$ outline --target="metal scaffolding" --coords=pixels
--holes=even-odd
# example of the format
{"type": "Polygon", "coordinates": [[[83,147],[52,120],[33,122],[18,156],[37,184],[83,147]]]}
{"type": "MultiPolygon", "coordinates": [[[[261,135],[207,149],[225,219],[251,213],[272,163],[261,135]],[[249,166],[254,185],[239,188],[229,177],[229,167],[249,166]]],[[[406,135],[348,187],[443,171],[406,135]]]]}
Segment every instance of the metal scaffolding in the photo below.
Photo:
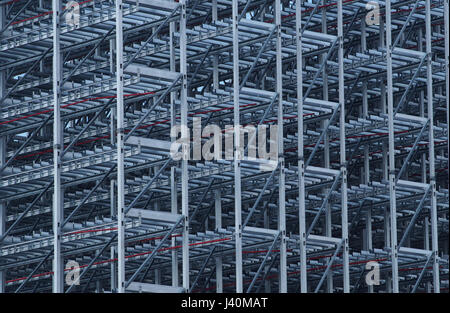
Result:
{"type": "Polygon", "coordinates": [[[82,1],[0,0],[0,292],[212,292],[318,292],[323,293],[448,292],[449,282],[449,144],[449,0],[286,0],[88,0],[82,1]],[[252,140],[264,141],[263,152],[276,145],[276,159],[251,158],[252,140]],[[251,134],[249,125],[265,127],[263,132],[251,134]],[[264,131],[277,125],[275,138],[264,131]]]}

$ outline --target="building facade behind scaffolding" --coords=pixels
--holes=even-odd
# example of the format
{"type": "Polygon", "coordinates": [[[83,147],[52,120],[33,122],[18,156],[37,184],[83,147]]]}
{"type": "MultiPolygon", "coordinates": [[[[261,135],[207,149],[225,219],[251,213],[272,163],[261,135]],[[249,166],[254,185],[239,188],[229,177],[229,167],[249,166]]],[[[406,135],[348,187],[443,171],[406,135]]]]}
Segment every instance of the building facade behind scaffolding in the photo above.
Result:
{"type": "Polygon", "coordinates": [[[449,194],[448,190],[449,34],[448,0],[245,0],[88,0],[84,1],[0,0],[0,292],[219,292],[294,292],[347,293],[448,292],[449,278],[449,194]]]}

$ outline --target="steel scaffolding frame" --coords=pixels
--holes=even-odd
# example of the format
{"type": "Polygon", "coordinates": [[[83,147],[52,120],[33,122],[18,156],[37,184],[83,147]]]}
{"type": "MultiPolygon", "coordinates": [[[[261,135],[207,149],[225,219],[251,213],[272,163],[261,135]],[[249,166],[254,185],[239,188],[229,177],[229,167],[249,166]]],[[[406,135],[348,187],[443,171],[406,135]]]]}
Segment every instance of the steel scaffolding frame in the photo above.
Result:
{"type": "Polygon", "coordinates": [[[70,1],[14,0],[0,2],[0,292],[323,292],[448,292],[449,277],[448,243],[449,197],[448,183],[449,85],[449,29],[448,0],[357,1],[353,0],[103,0],[70,1]],[[251,138],[241,137],[246,125],[277,125],[277,166],[263,171],[264,161],[246,158],[251,138]],[[193,139],[206,143],[210,136],[195,129],[215,123],[233,146],[230,160],[192,159],[202,152],[193,139]],[[190,140],[180,143],[180,161],[169,152],[175,141],[172,133],[176,128],[190,140]],[[380,269],[379,283],[368,285],[366,279],[373,269],[380,269]]]}

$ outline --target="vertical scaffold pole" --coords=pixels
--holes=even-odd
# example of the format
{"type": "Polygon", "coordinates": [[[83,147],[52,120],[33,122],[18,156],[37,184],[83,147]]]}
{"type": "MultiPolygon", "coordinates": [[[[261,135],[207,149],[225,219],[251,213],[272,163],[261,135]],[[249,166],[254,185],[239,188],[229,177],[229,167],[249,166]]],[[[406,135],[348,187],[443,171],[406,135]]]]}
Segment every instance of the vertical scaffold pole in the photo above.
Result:
{"type": "Polygon", "coordinates": [[[117,103],[117,191],[118,203],[117,207],[118,237],[117,236],[118,244],[118,278],[118,293],[125,293],[125,255],[124,210],[125,203],[124,190],[125,177],[124,168],[124,113],[123,90],[123,31],[122,0],[116,0],[116,63],[117,103]]]}
{"type": "Polygon", "coordinates": [[[397,230],[396,207],[395,166],[395,151],[394,146],[395,142],[394,133],[394,122],[393,99],[393,89],[392,66],[392,34],[391,29],[392,25],[391,20],[391,1],[386,1],[386,38],[387,60],[387,93],[388,115],[388,128],[389,172],[389,184],[390,206],[390,222],[391,236],[390,234],[391,244],[390,246],[391,250],[392,274],[392,293],[398,293],[399,289],[398,282],[398,263],[397,240],[397,230]]]}
{"type": "MultiPolygon", "coordinates": [[[[222,216],[221,195],[221,191],[222,190],[219,189],[215,190],[215,227],[216,231],[219,231],[222,227],[222,216]]],[[[223,256],[219,255],[215,257],[216,265],[216,292],[219,293],[223,293],[223,272],[222,257],[223,256]]]]}
{"type": "Polygon", "coordinates": [[[236,293],[243,293],[243,281],[242,258],[242,226],[241,179],[241,162],[242,158],[240,146],[240,121],[239,98],[239,41],[238,18],[238,0],[233,0],[232,5],[232,16],[233,38],[233,91],[234,113],[234,173],[235,195],[235,244],[236,266],[236,293]]]}
{"type": "MultiPolygon", "coordinates": [[[[322,54],[321,57],[321,62],[325,62],[323,66],[322,76],[323,80],[323,100],[327,101],[329,100],[328,75],[328,70],[326,65],[326,55],[322,54]]],[[[325,236],[332,237],[332,215],[331,204],[327,202],[326,206],[325,225],[325,236]]],[[[323,140],[324,142],[324,168],[330,168],[330,139],[328,131],[324,136],[323,140]]],[[[322,0],[322,5],[324,6],[322,9],[322,21],[321,30],[323,34],[327,34],[328,30],[327,17],[327,7],[325,6],[328,0],[322,0]]],[[[333,293],[333,271],[330,270],[327,276],[327,284],[326,288],[328,293],[333,293]]],[[[321,129],[325,128],[329,120],[330,119],[324,119],[321,123],[321,129]]],[[[324,188],[324,194],[327,194],[328,190],[327,188],[324,188]]],[[[331,258],[327,258],[328,262],[331,258]]]]}
{"type": "MultiPolygon", "coordinates": [[[[216,293],[223,293],[223,273],[222,256],[218,255],[215,259],[216,265],[216,293]]],[[[215,191],[215,224],[216,230],[222,228],[222,216],[221,197],[221,193],[220,189],[215,191]]],[[[218,63],[219,59],[217,53],[213,59],[213,87],[214,93],[219,87],[219,78],[218,63]]],[[[217,0],[212,0],[212,22],[216,23],[218,19],[218,13],[217,0]]]]}
{"type": "MultiPolygon", "coordinates": [[[[215,54],[213,58],[213,89],[214,91],[218,89],[219,87],[219,78],[218,63],[219,59],[217,54],[215,54]]],[[[218,13],[217,0],[212,0],[212,22],[216,24],[218,17],[218,13]]]]}
{"type": "Polygon", "coordinates": [[[297,99],[298,131],[297,129],[298,137],[298,164],[299,186],[299,235],[300,257],[300,290],[303,294],[307,292],[307,282],[306,259],[306,227],[305,204],[305,173],[304,150],[304,143],[303,134],[304,130],[303,119],[303,79],[302,74],[303,60],[302,54],[301,13],[302,7],[301,0],[296,0],[296,34],[297,56],[297,99]]]}
{"type": "Polygon", "coordinates": [[[345,111],[344,66],[344,54],[343,21],[343,13],[342,0],[338,0],[338,29],[339,51],[338,55],[339,71],[339,94],[340,116],[339,128],[340,132],[340,164],[342,176],[341,193],[342,236],[343,242],[343,279],[344,293],[348,293],[350,291],[349,276],[349,259],[348,224],[347,199],[347,177],[346,158],[345,135],[345,111]]]}
{"type": "Polygon", "coordinates": [[[434,139],[434,121],[433,98],[433,88],[432,65],[432,52],[431,39],[432,35],[431,22],[431,5],[430,0],[426,0],[426,19],[425,23],[426,33],[426,43],[427,65],[427,111],[429,122],[429,145],[428,143],[429,151],[429,167],[431,190],[431,208],[430,212],[431,226],[432,251],[433,255],[432,259],[433,265],[433,287],[434,293],[440,293],[439,271],[438,254],[438,235],[437,214],[436,191],[435,162],[434,139]]]}
{"type": "MultiPolygon", "coordinates": [[[[182,172],[181,176],[182,182],[181,186],[182,208],[182,214],[184,217],[184,221],[182,239],[182,282],[184,290],[189,290],[190,286],[189,277],[189,225],[188,178],[189,142],[184,141],[182,164],[181,168],[182,172]]],[[[180,0],[181,9],[180,26],[180,72],[182,76],[182,83],[180,92],[181,108],[181,132],[182,138],[189,138],[187,118],[188,111],[187,96],[187,75],[186,24],[186,0],[180,0]]]]}
{"type": "MultiPolygon", "coordinates": [[[[171,214],[178,214],[178,195],[176,179],[176,164],[171,167],[170,185],[171,191],[171,214]]],[[[175,27],[176,27],[175,22],[170,22],[169,27],[169,38],[170,60],[170,71],[175,73],[176,69],[176,61],[175,48],[174,35],[176,30],[175,27]]],[[[172,259],[172,287],[178,287],[179,285],[178,255],[177,249],[172,249],[171,255],[172,259]]],[[[171,129],[176,126],[176,106],[175,108],[176,93],[174,90],[170,95],[170,117],[171,129]]],[[[172,247],[176,247],[176,237],[172,237],[171,241],[172,247]]],[[[174,142],[176,138],[171,138],[171,141],[174,142]]]]}
{"type": "Polygon", "coordinates": [[[53,136],[53,156],[54,162],[53,166],[54,176],[53,213],[53,246],[54,250],[53,265],[53,293],[60,293],[64,291],[63,278],[63,261],[61,255],[61,239],[62,231],[61,226],[64,217],[63,215],[61,177],[61,168],[62,138],[62,132],[60,110],[60,97],[61,89],[62,69],[60,45],[60,25],[61,3],[59,0],[53,0],[52,3],[53,14],[52,18],[53,22],[53,107],[54,113],[53,136]]]}
{"type": "Polygon", "coordinates": [[[280,252],[280,287],[279,289],[280,293],[287,293],[287,278],[286,241],[286,226],[285,203],[285,180],[284,157],[283,130],[283,108],[282,85],[282,57],[281,44],[282,46],[281,37],[281,7],[280,0],[275,0],[275,24],[277,36],[276,47],[276,90],[278,97],[277,127],[278,133],[278,151],[279,173],[279,207],[278,228],[281,233],[280,252]]]}

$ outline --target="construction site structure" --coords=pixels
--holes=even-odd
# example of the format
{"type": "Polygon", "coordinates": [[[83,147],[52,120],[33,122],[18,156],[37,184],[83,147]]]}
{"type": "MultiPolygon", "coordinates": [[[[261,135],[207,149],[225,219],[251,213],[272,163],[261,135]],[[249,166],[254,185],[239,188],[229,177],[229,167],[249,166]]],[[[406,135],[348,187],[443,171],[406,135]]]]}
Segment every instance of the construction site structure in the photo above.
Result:
{"type": "Polygon", "coordinates": [[[449,292],[449,142],[449,0],[83,0],[0,0],[0,293],[67,292],[181,292],[198,293],[247,292],[392,293],[423,292],[430,293],[449,292]],[[258,148],[276,147],[276,160],[249,157],[253,136],[248,126],[258,127],[258,148]],[[224,157],[226,140],[231,140],[231,158],[224,157]],[[276,126],[275,136],[269,136],[269,126],[276,126]]]}

